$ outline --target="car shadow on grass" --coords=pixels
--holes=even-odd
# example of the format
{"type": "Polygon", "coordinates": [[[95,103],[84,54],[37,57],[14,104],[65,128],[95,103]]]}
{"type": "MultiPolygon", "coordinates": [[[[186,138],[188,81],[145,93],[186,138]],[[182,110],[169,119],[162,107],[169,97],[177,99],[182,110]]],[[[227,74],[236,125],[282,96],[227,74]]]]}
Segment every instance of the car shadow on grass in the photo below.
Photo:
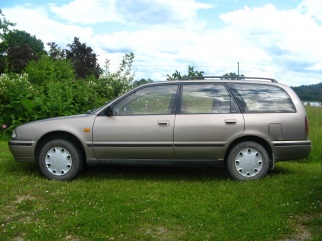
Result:
{"type": "MultiPolygon", "coordinates": [[[[223,180],[233,180],[230,175],[227,168],[212,166],[148,166],[114,165],[103,165],[89,166],[85,165],[81,173],[79,173],[75,180],[80,179],[92,179],[90,178],[100,179],[141,180],[157,180],[180,181],[184,180],[186,181],[223,180]]],[[[8,162],[3,166],[5,173],[12,175],[25,176],[37,176],[40,178],[44,178],[39,169],[36,163],[22,163],[8,162]]],[[[270,177],[281,175],[287,175],[295,172],[291,169],[284,165],[277,165],[273,171],[269,171],[267,175],[270,177]]]]}
{"type": "Polygon", "coordinates": [[[137,179],[148,180],[167,180],[171,181],[176,180],[192,180],[196,181],[213,180],[226,180],[231,179],[227,169],[222,167],[196,166],[135,166],[113,165],[98,165],[96,166],[89,166],[85,167],[81,174],[80,174],[78,178],[84,178],[109,179],[132,179],[139,180],[137,179]]]}
{"type": "MultiPolygon", "coordinates": [[[[144,180],[193,180],[197,181],[210,180],[227,180],[231,179],[227,169],[222,167],[206,166],[148,166],[114,165],[102,165],[90,166],[84,165],[83,171],[76,176],[75,180],[80,179],[89,179],[93,178],[98,179],[113,179],[144,180]]],[[[28,163],[9,161],[1,163],[1,168],[3,172],[10,176],[29,177],[34,177],[45,178],[36,163],[28,163]]]]}
{"type": "Polygon", "coordinates": [[[272,177],[278,175],[285,175],[294,173],[294,170],[291,170],[290,168],[283,166],[277,166],[273,169],[275,170],[269,170],[268,174],[266,174],[272,177]]]}

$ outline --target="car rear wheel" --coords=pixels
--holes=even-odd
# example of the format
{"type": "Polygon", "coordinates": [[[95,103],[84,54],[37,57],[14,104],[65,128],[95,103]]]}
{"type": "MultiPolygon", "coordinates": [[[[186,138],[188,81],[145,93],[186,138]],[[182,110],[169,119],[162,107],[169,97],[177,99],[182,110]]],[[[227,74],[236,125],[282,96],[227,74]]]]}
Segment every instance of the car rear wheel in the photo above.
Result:
{"type": "Polygon", "coordinates": [[[261,178],[266,175],[269,169],[269,157],[267,152],[265,148],[259,144],[255,142],[249,141],[245,141],[247,142],[242,142],[233,147],[228,156],[227,162],[227,166],[230,173],[232,177],[236,180],[252,180],[261,178]]]}
{"type": "Polygon", "coordinates": [[[39,157],[39,166],[41,171],[48,179],[66,181],[72,180],[81,171],[83,163],[81,153],[77,147],[73,144],[65,140],[58,139],[52,140],[45,144],[41,150],[39,157]]]}

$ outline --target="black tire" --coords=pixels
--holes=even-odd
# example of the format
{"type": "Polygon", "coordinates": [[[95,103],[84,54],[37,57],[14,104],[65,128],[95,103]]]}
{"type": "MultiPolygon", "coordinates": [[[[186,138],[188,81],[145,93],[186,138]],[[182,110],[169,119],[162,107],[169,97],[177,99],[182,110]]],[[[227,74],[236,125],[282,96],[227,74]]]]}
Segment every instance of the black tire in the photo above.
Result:
{"type": "Polygon", "coordinates": [[[39,166],[41,171],[45,177],[52,180],[69,181],[75,178],[81,170],[83,166],[83,162],[81,153],[75,145],[68,141],[60,139],[56,139],[50,141],[43,146],[40,152],[39,159],[39,166]]]}
{"type": "Polygon", "coordinates": [[[258,179],[264,177],[267,173],[269,169],[269,157],[267,152],[265,148],[261,145],[255,142],[250,141],[247,141],[236,144],[231,150],[228,156],[227,163],[227,167],[231,176],[236,180],[242,181],[245,180],[253,180],[258,179]]]}

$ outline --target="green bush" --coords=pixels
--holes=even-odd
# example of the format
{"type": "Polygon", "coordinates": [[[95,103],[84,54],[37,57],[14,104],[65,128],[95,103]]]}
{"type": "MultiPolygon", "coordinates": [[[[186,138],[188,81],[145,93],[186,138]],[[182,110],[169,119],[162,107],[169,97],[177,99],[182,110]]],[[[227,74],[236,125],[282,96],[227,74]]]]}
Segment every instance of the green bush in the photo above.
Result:
{"type": "Polygon", "coordinates": [[[39,84],[43,85],[50,81],[71,81],[75,79],[75,75],[74,72],[73,67],[69,60],[63,59],[53,59],[48,56],[42,56],[38,61],[33,60],[29,62],[25,69],[25,73],[27,73],[29,77],[29,81],[34,84],[39,84]]]}
{"type": "Polygon", "coordinates": [[[30,117],[28,113],[23,106],[21,100],[26,99],[30,99],[37,95],[37,90],[29,83],[27,75],[20,75],[16,74],[10,75],[2,74],[0,77],[0,121],[1,125],[5,124],[8,130],[12,130],[14,126],[19,125],[27,121],[30,121],[30,117]]]}
{"type": "Polygon", "coordinates": [[[2,131],[4,131],[3,125],[6,126],[5,131],[11,131],[18,125],[35,120],[43,119],[53,117],[70,115],[84,113],[89,110],[104,104],[105,100],[97,94],[93,88],[91,83],[86,81],[47,81],[41,85],[31,84],[28,79],[28,75],[6,75],[4,74],[0,76],[0,122],[2,131]]]}
{"type": "Polygon", "coordinates": [[[21,75],[15,74],[1,74],[0,79],[0,132],[10,132],[17,126],[31,121],[53,117],[62,116],[85,113],[89,110],[100,106],[112,99],[127,91],[132,87],[131,83],[134,76],[131,72],[131,67],[134,57],[134,53],[125,55],[118,69],[114,72],[109,72],[109,61],[106,62],[106,73],[98,79],[93,76],[89,76],[85,79],[75,80],[75,76],[73,68],[70,62],[65,59],[53,59],[47,56],[43,56],[36,61],[30,61],[24,70],[25,74],[21,75]]]}

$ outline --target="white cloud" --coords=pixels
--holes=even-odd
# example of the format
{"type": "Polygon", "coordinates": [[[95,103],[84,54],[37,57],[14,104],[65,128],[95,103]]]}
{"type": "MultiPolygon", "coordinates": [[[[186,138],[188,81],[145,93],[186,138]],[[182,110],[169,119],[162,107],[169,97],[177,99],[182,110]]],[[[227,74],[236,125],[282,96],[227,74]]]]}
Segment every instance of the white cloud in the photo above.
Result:
{"type": "Polygon", "coordinates": [[[82,42],[95,43],[91,41],[93,38],[93,32],[92,28],[88,27],[82,27],[75,25],[66,24],[55,21],[49,18],[46,8],[40,7],[32,9],[28,8],[18,7],[13,8],[8,8],[4,10],[6,18],[13,22],[18,24],[14,27],[20,30],[23,30],[33,35],[36,35],[37,38],[42,40],[45,44],[49,42],[54,42],[59,43],[60,47],[65,48],[67,44],[70,44],[73,40],[74,37],[81,37],[82,42]]]}
{"type": "MultiPolygon", "coordinates": [[[[241,40],[245,41],[254,47],[266,52],[270,58],[262,59],[263,63],[274,68],[277,72],[299,72],[311,69],[315,66],[314,70],[322,71],[322,69],[317,69],[316,63],[320,61],[320,57],[322,54],[322,27],[309,16],[304,15],[295,10],[281,11],[277,10],[273,5],[268,4],[261,8],[252,8],[245,7],[240,10],[221,15],[221,19],[227,24],[226,31],[238,33],[241,40]]],[[[249,57],[248,61],[256,65],[256,61],[252,61],[249,57]]],[[[239,47],[243,48],[244,44],[239,47]]]]}
{"type": "Polygon", "coordinates": [[[295,85],[321,82],[320,76],[322,71],[320,56],[322,55],[322,26],[316,21],[318,14],[308,14],[313,7],[313,1],[303,0],[297,9],[280,11],[275,6],[268,4],[262,7],[245,7],[241,9],[223,14],[218,17],[225,25],[219,29],[207,29],[203,27],[202,22],[207,20],[198,14],[198,9],[208,9],[208,14],[214,11],[211,5],[201,3],[195,0],[174,0],[170,1],[156,0],[151,1],[145,0],[129,0],[121,8],[115,0],[103,0],[91,1],[90,7],[87,1],[75,0],[68,4],[60,6],[53,5],[35,8],[26,8],[20,7],[3,9],[8,20],[17,23],[16,28],[27,31],[46,42],[56,42],[63,48],[72,41],[75,36],[92,48],[99,56],[100,64],[103,68],[105,58],[111,60],[112,69],[116,68],[124,54],[131,52],[135,53],[134,68],[136,74],[135,79],[150,78],[156,80],[165,80],[167,74],[171,74],[176,70],[186,74],[188,65],[195,66],[198,71],[204,70],[207,75],[219,75],[229,72],[237,72],[237,62],[240,62],[241,73],[253,76],[263,76],[277,78],[290,85],[295,85]],[[90,23],[105,22],[116,22],[126,24],[134,21],[138,28],[130,27],[131,31],[127,30],[111,31],[107,28],[105,34],[97,34],[90,23]],[[60,21],[55,21],[51,16],[52,11],[58,15],[60,21]],[[68,19],[68,24],[62,23],[61,19],[68,19]]]}
{"type": "Polygon", "coordinates": [[[125,1],[115,0],[94,0],[90,1],[84,0],[75,0],[61,6],[52,3],[49,8],[62,19],[66,20],[70,23],[91,24],[105,22],[117,22],[131,24],[153,25],[158,24],[180,24],[187,25],[186,23],[190,24],[195,24],[198,23],[196,11],[200,9],[209,9],[213,5],[196,2],[195,0],[174,0],[170,1],[158,0],[129,0],[125,1]]]}
{"type": "Polygon", "coordinates": [[[298,10],[303,13],[316,19],[322,21],[322,5],[320,0],[303,0],[298,6],[298,10]]]}
{"type": "Polygon", "coordinates": [[[67,21],[68,23],[77,24],[91,24],[103,22],[123,22],[122,18],[117,14],[115,7],[115,0],[94,0],[90,1],[86,0],[73,0],[67,4],[61,5],[63,6],[58,6],[54,3],[50,4],[50,10],[62,19],[67,21]]]}

